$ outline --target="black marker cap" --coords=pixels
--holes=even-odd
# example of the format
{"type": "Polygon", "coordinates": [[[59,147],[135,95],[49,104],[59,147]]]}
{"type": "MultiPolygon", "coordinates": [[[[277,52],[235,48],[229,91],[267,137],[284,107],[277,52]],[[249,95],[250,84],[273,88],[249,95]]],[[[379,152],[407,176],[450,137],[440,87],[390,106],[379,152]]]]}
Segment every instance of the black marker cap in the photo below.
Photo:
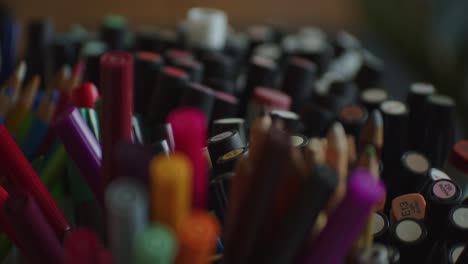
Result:
{"type": "Polygon", "coordinates": [[[309,99],[312,94],[313,90],[314,83],[316,71],[316,65],[312,62],[306,59],[299,57],[291,57],[288,62],[284,75],[284,78],[281,85],[281,90],[287,94],[291,96],[292,101],[291,110],[294,111],[300,111],[309,99]]]}
{"type": "Polygon", "coordinates": [[[449,97],[440,95],[433,95],[428,97],[427,101],[426,116],[426,123],[424,128],[426,132],[424,138],[424,152],[428,157],[433,165],[436,167],[441,167],[447,159],[451,149],[455,143],[455,103],[453,99],[449,97]]]}
{"type": "MultiPolygon", "coordinates": [[[[86,61],[85,73],[84,78],[85,81],[100,84],[100,58],[108,49],[107,45],[101,41],[89,41],[83,45],[82,54],[86,61]]],[[[97,89],[101,92],[99,85],[97,89]]]]}
{"type": "Polygon", "coordinates": [[[391,228],[391,233],[393,242],[396,247],[400,249],[401,259],[401,263],[417,263],[427,255],[427,239],[428,233],[425,224],[415,219],[405,218],[393,224],[391,228]]]}
{"type": "Polygon", "coordinates": [[[218,52],[211,52],[203,55],[199,59],[203,64],[205,68],[204,80],[207,80],[209,78],[216,78],[230,80],[235,80],[235,67],[234,60],[228,56],[222,53],[218,52]]]}
{"type": "Polygon", "coordinates": [[[52,61],[52,72],[56,72],[64,65],[74,65],[74,58],[76,58],[76,54],[74,54],[74,50],[70,38],[65,34],[59,34],[55,36],[55,37],[52,43],[51,49],[52,61]]]}
{"type": "Polygon", "coordinates": [[[281,65],[283,61],[282,62],[283,57],[283,53],[282,49],[280,45],[276,43],[264,43],[259,45],[258,45],[253,52],[252,56],[254,57],[256,56],[266,58],[274,61],[280,64],[281,65]]]}
{"type": "Polygon", "coordinates": [[[352,135],[357,140],[361,138],[361,132],[368,117],[368,113],[365,108],[359,105],[355,104],[351,104],[345,106],[339,110],[338,116],[338,120],[343,126],[347,134],[352,135]]]}
{"type": "Polygon", "coordinates": [[[337,98],[345,104],[349,104],[353,103],[357,101],[359,92],[357,86],[352,82],[345,80],[343,77],[331,75],[326,76],[323,78],[329,78],[328,89],[328,93],[332,96],[337,98]]]}
{"type": "Polygon", "coordinates": [[[135,50],[138,51],[156,52],[159,53],[163,51],[163,49],[159,34],[156,30],[149,27],[141,27],[136,30],[135,35],[135,50]]]}
{"type": "Polygon", "coordinates": [[[425,115],[426,117],[425,109],[428,97],[434,94],[436,90],[431,84],[425,83],[413,83],[410,87],[407,97],[406,102],[410,109],[409,118],[408,131],[409,141],[408,139],[409,148],[414,150],[423,151],[424,147],[424,137],[425,115]]]}
{"type": "Polygon", "coordinates": [[[239,107],[238,100],[235,96],[222,92],[216,90],[215,95],[216,99],[212,118],[214,120],[224,118],[228,118],[237,116],[238,111],[239,107]]]}
{"type": "Polygon", "coordinates": [[[213,88],[214,90],[222,92],[233,95],[235,94],[236,90],[235,82],[229,80],[217,78],[209,78],[205,80],[204,83],[205,84],[213,88]]]}
{"type": "Polygon", "coordinates": [[[374,212],[372,216],[374,224],[373,225],[373,235],[374,239],[376,242],[387,243],[389,242],[389,236],[390,222],[388,217],[382,212],[374,212]]]}
{"type": "Polygon", "coordinates": [[[422,259],[423,263],[428,264],[446,264],[450,263],[447,260],[448,255],[447,244],[444,240],[436,240],[429,249],[424,259],[422,259]]]}
{"type": "Polygon", "coordinates": [[[49,76],[51,70],[51,58],[50,48],[53,40],[54,30],[54,25],[52,19],[48,19],[34,20],[29,22],[27,30],[27,42],[25,56],[27,65],[26,82],[28,82],[34,75],[39,74],[41,78],[41,83],[40,88],[45,88],[45,82],[49,76]]]}
{"type": "Polygon", "coordinates": [[[276,120],[281,120],[284,126],[285,130],[291,133],[301,133],[303,130],[304,125],[302,123],[300,119],[300,116],[294,112],[290,111],[282,110],[273,110],[269,113],[273,121],[276,120]]]}
{"type": "Polygon", "coordinates": [[[151,52],[138,52],[135,54],[134,67],[135,76],[134,81],[134,111],[139,114],[145,117],[147,113],[151,99],[151,95],[156,88],[158,77],[163,65],[163,60],[159,54],[151,52]]]}
{"type": "Polygon", "coordinates": [[[107,44],[110,50],[125,50],[126,46],[127,22],[125,18],[120,16],[111,15],[104,18],[101,24],[100,31],[100,39],[107,44]]]}
{"type": "Polygon", "coordinates": [[[215,92],[210,88],[200,84],[196,83],[189,83],[185,85],[185,87],[182,96],[180,100],[179,106],[185,106],[197,108],[205,114],[206,120],[210,120],[211,118],[215,102],[215,92]]]}
{"type": "Polygon", "coordinates": [[[240,116],[244,116],[247,109],[247,105],[249,100],[250,99],[255,88],[259,86],[270,87],[274,87],[277,71],[277,64],[273,60],[257,56],[254,56],[247,67],[246,80],[245,86],[240,93],[239,97],[240,101],[240,116]]]}
{"type": "Polygon", "coordinates": [[[225,54],[230,57],[234,60],[235,68],[235,76],[238,76],[241,71],[243,66],[247,59],[248,45],[248,40],[246,34],[242,33],[234,32],[236,33],[230,33],[227,38],[223,52],[225,54]]]}
{"type": "MultiPolygon", "coordinates": [[[[181,58],[183,59],[178,59],[174,60],[173,65],[174,66],[183,70],[189,75],[189,80],[192,82],[197,83],[201,83],[203,79],[204,72],[204,68],[203,64],[196,60],[191,58],[181,58]]],[[[210,86],[209,84],[206,85],[210,86]]]]}
{"type": "Polygon", "coordinates": [[[237,161],[242,157],[248,155],[248,148],[244,147],[240,147],[229,151],[224,154],[223,155],[218,157],[217,160],[212,160],[213,168],[213,176],[214,178],[218,177],[218,176],[228,172],[234,171],[237,161]]]}
{"type": "Polygon", "coordinates": [[[166,118],[170,111],[174,110],[179,104],[183,91],[184,87],[188,80],[188,75],[183,71],[179,69],[171,67],[164,67],[161,72],[157,81],[157,89],[153,92],[150,105],[150,109],[148,110],[149,118],[151,125],[159,124],[164,122],[166,118]]]}
{"type": "Polygon", "coordinates": [[[336,118],[336,115],[332,112],[321,107],[319,107],[313,104],[307,104],[304,108],[300,113],[301,119],[304,125],[304,134],[309,137],[323,137],[326,133],[333,122],[336,118]]]}
{"type": "Polygon", "coordinates": [[[228,201],[230,187],[232,179],[235,175],[234,172],[227,172],[227,173],[220,175],[212,180],[210,181],[209,188],[209,201],[210,209],[215,211],[216,216],[218,217],[221,223],[224,223],[226,208],[228,201]]]}
{"type": "Polygon", "coordinates": [[[221,133],[232,130],[239,132],[239,135],[244,143],[245,145],[246,141],[246,123],[244,119],[240,118],[224,118],[222,119],[218,119],[213,121],[212,129],[211,131],[211,135],[214,136],[221,133]]]}
{"type": "Polygon", "coordinates": [[[372,112],[375,109],[379,109],[380,105],[389,98],[388,94],[384,89],[380,88],[371,88],[365,90],[360,93],[360,103],[366,108],[368,112],[372,112]]]}
{"type": "Polygon", "coordinates": [[[257,46],[263,43],[272,42],[274,39],[274,31],[271,27],[264,25],[253,25],[255,26],[250,26],[246,31],[248,37],[249,43],[248,55],[246,56],[250,57],[257,46]]]}
{"type": "Polygon", "coordinates": [[[430,161],[422,154],[418,152],[412,151],[406,151],[402,156],[401,160],[401,164],[402,170],[401,177],[398,177],[400,182],[399,187],[402,193],[399,194],[415,193],[421,191],[428,180],[428,172],[430,168],[430,161]]]}
{"type": "Polygon", "coordinates": [[[457,205],[450,210],[449,215],[448,221],[447,242],[452,243],[465,242],[468,237],[468,205],[457,205]]]}
{"type": "Polygon", "coordinates": [[[450,209],[461,202],[462,194],[459,186],[454,182],[450,180],[442,179],[443,180],[438,180],[430,184],[425,195],[426,201],[428,205],[426,214],[427,224],[431,231],[431,237],[435,238],[439,237],[442,233],[449,220],[448,218],[450,209]]]}
{"type": "Polygon", "coordinates": [[[312,32],[314,33],[305,33],[301,34],[300,39],[300,46],[296,53],[296,55],[304,58],[314,63],[316,66],[317,75],[323,74],[328,68],[328,66],[333,58],[333,49],[331,45],[327,42],[322,32],[318,33],[312,32]]]}
{"type": "Polygon", "coordinates": [[[382,160],[384,164],[384,172],[392,173],[390,168],[398,168],[400,162],[399,159],[406,149],[407,139],[407,128],[408,110],[405,104],[402,102],[394,100],[390,100],[383,102],[380,106],[380,110],[382,114],[384,122],[384,143],[382,151],[382,160]]]}
{"type": "Polygon", "coordinates": [[[362,51],[362,64],[359,70],[354,77],[354,81],[361,90],[363,90],[372,87],[378,87],[381,83],[384,67],[383,61],[368,51],[362,51]]]}
{"type": "Polygon", "coordinates": [[[453,245],[449,250],[449,254],[448,258],[449,260],[449,264],[461,264],[468,263],[468,248],[465,243],[458,243],[460,244],[453,245]]]}
{"type": "Polygon", "coordinates": [[[362,47],[360,42],[355,36],[350,33],[346,31],[340,31],[334,35],[331,42],[333,47],[334,53],[336,57],[340,56],[344,52],[348,50],[356,50],[361,48],[362,47]]]}
{"type": "Polygon", "coordinates": [[[158,30],[158,32],[162,46],[162,52],[172,49],[183,49],[182,45],[180,43],[180,36],[177,31],[173,29],[165,28],[166,29],[162,29],[158,30]]]}
{"type": "Polygon", "coordinates": [[[210,157],[213,162],[218,161],[218,159],[227,153],[231,151],[245,146],[245,145],[237,130],[229,130],[216,135],[208,139],[207,145],[210,157]]]}

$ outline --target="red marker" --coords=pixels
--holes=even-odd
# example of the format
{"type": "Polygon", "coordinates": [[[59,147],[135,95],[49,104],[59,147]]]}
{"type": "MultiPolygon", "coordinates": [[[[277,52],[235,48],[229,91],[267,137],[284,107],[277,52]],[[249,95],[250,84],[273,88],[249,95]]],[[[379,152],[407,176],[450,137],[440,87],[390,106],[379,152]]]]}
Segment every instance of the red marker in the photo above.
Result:
{"type": "Polygon", "coordinates": [[[113,178],[118,177],[119,173],[117,169],[115,157],[115,150],[118,144],[125,143],[132,143],[132,138],[131,133],[132,129],[132,125],[131,121],[133,112],[133,58],[129,53],[121,51],[110,51],[101,56],[100,63],[100,69],[101,87],[103,100],[102,105],[102,115],[100,120],[102,149],[103,149],[102,169],[104,182],[108,182],[113,178]]]}

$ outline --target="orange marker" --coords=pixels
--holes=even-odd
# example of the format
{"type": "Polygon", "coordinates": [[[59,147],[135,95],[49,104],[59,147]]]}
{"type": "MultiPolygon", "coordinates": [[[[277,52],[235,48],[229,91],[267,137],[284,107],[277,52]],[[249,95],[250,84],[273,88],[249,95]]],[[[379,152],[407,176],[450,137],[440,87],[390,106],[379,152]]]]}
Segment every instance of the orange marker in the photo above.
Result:
{"type": "Polygon", "coordinates": [[[206,264],[212,256],[215,250],[217,237],[220,235],[220,225],[216,218],[206,211],[196,210],[183,223],[177,235],[179,242],[179,251],[175,264],[206,264]]]}
{"type": "Polygon", "coordinates": [[[410,218],[418,220],[424,220],[426,207],[426,202],[424,198],[421,194],[415,193],[403,195],[397,197],[393,199],[392,204],[392,220],[398,221],[405,218],[410,218]]]}
{"type": "Polygon", "coordinates": [[[180,153],[176,153],[168,157],[164,154],[159,155],[151,161],[150,166],[151,198],[151,211],[152,221],[161,223],[166,225],[177,231],[189,215],[191,207],[192,173],[191,163],[186,156],[180,153]]]}

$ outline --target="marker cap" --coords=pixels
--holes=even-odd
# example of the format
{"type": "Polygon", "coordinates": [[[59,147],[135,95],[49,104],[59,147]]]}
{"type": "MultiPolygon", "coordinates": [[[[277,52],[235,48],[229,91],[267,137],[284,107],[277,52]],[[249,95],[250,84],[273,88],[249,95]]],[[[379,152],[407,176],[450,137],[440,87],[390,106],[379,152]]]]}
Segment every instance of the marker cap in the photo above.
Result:
{"type": "Polygon", "coordinates": [[[228,30],[227,16],[222,10],[197,7],[189,10],[187,14],[188,40],[188,44],[192,47],[215,50],[220,50],[224,47],[228,30]]]}
{"type": "Polygon", "coordinates": [[[161,224],[157,224],[151,226],[146,230],[137,236],[134,247],[134,264],[150,264],[154,263],[167,264],[173,263],[177,253],[177,243],[176,236],[172,230],[161,224]]]}
{"type": "Polygon", "coordinates": [[[210,88],[206,86],[196,83],[190,83],[185,86],[182,96],[180,100],[179,106],[191,107],[196,108],[203,112],[207,120],[210,120],[214,106],[216,98],[215,97],[215,92],[210,88]]]}

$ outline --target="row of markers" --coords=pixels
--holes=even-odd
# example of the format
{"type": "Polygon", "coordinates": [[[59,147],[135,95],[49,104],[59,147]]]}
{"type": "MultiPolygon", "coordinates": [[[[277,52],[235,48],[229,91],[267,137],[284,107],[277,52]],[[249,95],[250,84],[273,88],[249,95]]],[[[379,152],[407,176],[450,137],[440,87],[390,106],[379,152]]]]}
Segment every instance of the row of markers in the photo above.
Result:
{"type": "Polygon", "coordinates": [[[192,9],[189,13],[189,20],[199,16],[198,25],[209,33],[193,32],[193,24],[172,38],[162,31],[137,31],[134,56],[124,51],[105,51],[128,49],[126,24],[122,18],[107,18],[102,25],[98,40],[64,34],[50,46],[50,21],[32,23],[29,28],[26,61],[10,72],[0,91],[0,114],[5,124],[0,126],[0,168],[5,177],[0,194],[0,227],[6,235],[1,240],[4,253],[9,247],[8,237],[30,263],[203,263],[222,260],[226,263],[373,263],[467,263],[468,208],[463,203],[468,193],[468,141],[455,142],[455,105],[452,99],[438,94],[432,85],[419,83],[410,86],[406,103],[391,99],[384,89],[377,88],[383,72],[383,63],[363,48],[351,34],[340,32],[330,42],[320,30],[307,28],[297,33],[282,34],[267,27],[251,27],[247,38],[241,33],[228,34],[220,32],[225,23],[219,10],[192,9]],[[53,52],[55,76],[49,79],[46,54],[53,52]],[[62,66],[66,62],[75,67],[62,66]]]}

